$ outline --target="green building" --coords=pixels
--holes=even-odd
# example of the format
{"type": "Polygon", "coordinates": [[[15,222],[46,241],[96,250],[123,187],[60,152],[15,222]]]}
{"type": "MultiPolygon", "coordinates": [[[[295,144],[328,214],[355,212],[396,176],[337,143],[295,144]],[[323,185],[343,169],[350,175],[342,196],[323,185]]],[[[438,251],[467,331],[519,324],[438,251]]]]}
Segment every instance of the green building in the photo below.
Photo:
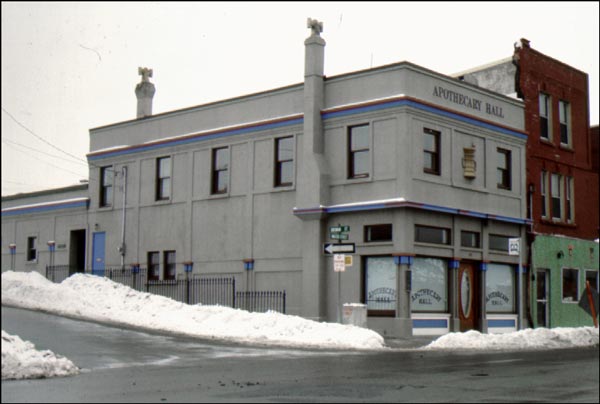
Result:
{"type": "Polygon", "coordinates": [[[582,295],[586,293],[586,280],[590,282],[590,287],[597,291],[599,286],[599,246],[598,242],[552,235],[537,235],[533,244],[532,252],[532,263],[530,296],[531,318],[535,327],[560,327],[593,326],[593,318],[581,308],[578,303],[582,295]]]}

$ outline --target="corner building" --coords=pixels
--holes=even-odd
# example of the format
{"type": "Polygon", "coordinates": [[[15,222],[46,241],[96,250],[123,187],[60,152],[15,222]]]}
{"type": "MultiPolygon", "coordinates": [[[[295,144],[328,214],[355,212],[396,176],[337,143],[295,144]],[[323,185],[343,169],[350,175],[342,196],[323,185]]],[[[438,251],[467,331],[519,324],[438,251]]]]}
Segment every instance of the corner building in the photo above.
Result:
{"type": "MultiPolygon", "coordinates": [[[[86,215],[86,270],[97,274],[110,265],[155,267],[157,279],[169,279],[185,273],[231,275],[244,290],[286,290],[287,313],[321,321],[337,321],[341,303],[365,303],[368,315],[367,326],[389,337],[478,329],[488,333],[515,330],[518,324],[518,256],[508,255],[508,238],[525,237],[527,221],[526,146],[524,103],[406,62],[325,78],[324,73],[325,42],[315,21],[311,23],[312,32],[305,42],[305,82],[278,89],[161,114],[138,108],[138,119],[90,129],[90,179],[86,215]],[[347,244],[354,244],[353,264],[340,274],[333,272],[333,256],[325,251],[326,244],[338,242],[330,238],[330,227],[349,226],[347,244]]],[[[26,218],[12,200],[9,217],[3,203],[2,243],[17,243],[17,268],[25,266],[25,241],[16,229],[26,218]]],[[[37,214],[58,215],[54,210],[37,214]]]]}

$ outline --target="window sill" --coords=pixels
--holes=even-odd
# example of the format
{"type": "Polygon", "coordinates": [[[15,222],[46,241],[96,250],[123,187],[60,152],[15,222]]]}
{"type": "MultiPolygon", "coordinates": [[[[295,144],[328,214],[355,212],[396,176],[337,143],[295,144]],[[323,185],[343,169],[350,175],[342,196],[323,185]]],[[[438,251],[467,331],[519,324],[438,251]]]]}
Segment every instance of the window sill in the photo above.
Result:
{"type": "Polygon", "coordinates": [[[556,220],[547,218],[543,218],[539,221],[543,224],[548,225],[560,226],[563,227],[576,228],[578,224],[574,223],[571,223],[562,221],[558,219],[556,220]]]}
{"type": "Polygon", "coordinates": [[[560,147],[559,145],[560,150],[568,152],[573,153],[575,152],[572,146],[566,144],[560,143],[560,147]]]}
{"type": "Polygon", "coordinates": [[[554,147],[555,147],[555,145],[552,141],[551,139],[545,139],[540,137],[540,143],[547,146],[554,147]]]}

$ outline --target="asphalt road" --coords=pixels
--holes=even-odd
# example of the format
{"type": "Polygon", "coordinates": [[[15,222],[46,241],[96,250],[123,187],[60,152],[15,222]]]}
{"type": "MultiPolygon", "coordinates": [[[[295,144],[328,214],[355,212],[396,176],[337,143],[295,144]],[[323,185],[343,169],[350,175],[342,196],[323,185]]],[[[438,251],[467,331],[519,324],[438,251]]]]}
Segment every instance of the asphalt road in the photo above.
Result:
{"type": "Polygon", "coordinates": [[[36,344],[36,349],[49,349],[70,359],[83,370],[79,375],[61,378],[2,382],[2,402],[393,402],[599,402],[599,348],[522,352],[481,353],[404,350],[365,353],[332,351],[316,351],[238,346],[120,329],[24,310],[2,307],[2,329],[36,344]]]}

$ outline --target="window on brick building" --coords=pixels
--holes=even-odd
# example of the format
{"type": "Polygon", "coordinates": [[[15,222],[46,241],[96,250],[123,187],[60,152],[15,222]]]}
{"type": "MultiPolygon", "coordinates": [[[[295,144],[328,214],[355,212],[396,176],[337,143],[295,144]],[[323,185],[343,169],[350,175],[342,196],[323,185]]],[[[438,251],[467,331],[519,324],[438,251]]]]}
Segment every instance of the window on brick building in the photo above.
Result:
{"type": "Polygon", "coordinates": [[[560,141],[561,145],[571,146],[570,135],[570,106],[568,102],[561,100],[559,102],[559,110],[560,132],[560,141]]]}
{"type": "Polygon", "coordinates": [[[544,93],[539,93],[539,106],[540,128],[540,138],[547,140],[551,140],[551,114],[550,109],[551,105],[550,100],[550,96],[544,93]]]}
{"type": "Polygon", "coordinates": [[[562,196],[561,188],[562,176],[559,174],[551,174],[551,215],[553,219],[562,219],[562,196]]]}
{"type": "Polygon", "coordinates": [[[543,218],[547,217],[547,172],[545,171],[541,171],[540,185],[541,205],[541,215],[543,218]]]}

